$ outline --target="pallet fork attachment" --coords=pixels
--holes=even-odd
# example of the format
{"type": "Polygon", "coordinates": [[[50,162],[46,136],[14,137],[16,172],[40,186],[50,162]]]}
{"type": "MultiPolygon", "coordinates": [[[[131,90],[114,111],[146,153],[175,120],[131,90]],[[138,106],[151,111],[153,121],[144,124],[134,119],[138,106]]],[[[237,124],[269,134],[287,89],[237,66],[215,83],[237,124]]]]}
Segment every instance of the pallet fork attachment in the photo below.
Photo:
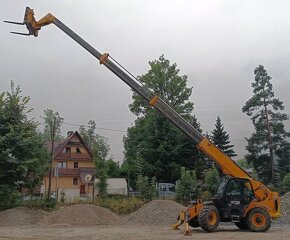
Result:
{"type": "Polygon", "coordinates": [[[12,32],[10,33],[15,34],[27,36],[33,35],[36,37],[38,36],[38,32],[41,28],[43,26],[47,25],[51,23],[55,20],[55,18],[52,14],[48,14],[44,17],[38,21],[36,21],[34,17],[34,12],[32,8],[26,7],[24,18],[23,22],[5,21],[3,22],[18,25],[26,25],[26,27],[28,31],[28,33],[16,32],[12,32]]]}

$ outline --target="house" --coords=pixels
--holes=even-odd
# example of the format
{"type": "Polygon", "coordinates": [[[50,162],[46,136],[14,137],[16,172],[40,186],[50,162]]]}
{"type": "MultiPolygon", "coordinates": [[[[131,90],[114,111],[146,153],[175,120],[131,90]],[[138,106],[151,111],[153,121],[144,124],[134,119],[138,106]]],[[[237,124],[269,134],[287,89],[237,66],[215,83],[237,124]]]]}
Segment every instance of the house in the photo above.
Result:
{"type": "MultiPolygon", "coordinates": [[[[71,202],[77,200],[82,196],[91,197],[94,193],[93,185],[95,173],[95,167],[91,150],[85,143],[78,132],[68,131],[67,138],[60,142],[54,144],[52,164],[51,191],[58,200],[59,201],[64,201],[71,202]]],[[[44,178],[42,188],[42,193],[48,192],[49,180],[49,173],[44,178]]],[[[51,143],[47,146],[51,148],[51,143]]]]}

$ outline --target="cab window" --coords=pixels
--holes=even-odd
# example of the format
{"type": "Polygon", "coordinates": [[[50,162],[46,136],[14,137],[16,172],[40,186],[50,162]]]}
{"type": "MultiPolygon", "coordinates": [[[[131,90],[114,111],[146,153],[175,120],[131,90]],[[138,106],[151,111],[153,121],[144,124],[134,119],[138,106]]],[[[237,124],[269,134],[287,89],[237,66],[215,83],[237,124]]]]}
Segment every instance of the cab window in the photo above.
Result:
{"type": "Polygon", "coordinates": [[[240,195],[241,193],[241,188],[240,181],[238,181],[234,179],[233,179],[231,180],[230,180],[227,186],[225,194],[228,195],[240,195]]]}

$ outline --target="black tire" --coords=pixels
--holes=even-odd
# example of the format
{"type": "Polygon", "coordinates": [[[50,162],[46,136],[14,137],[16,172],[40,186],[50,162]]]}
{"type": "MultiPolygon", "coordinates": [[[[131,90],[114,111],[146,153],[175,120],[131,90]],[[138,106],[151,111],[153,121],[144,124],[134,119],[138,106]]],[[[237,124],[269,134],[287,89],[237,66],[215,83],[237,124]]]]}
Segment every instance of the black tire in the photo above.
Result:
{"type": "Polygon", "coordinates": [[[188,223],[191,227],[196,228],[200,227],[200,225],[198,221],[198,217],[193,217],[195,218],[190,219],[188,223]]]}
{"type": "Polygon", "coordinates": [[[208,232],[212,232],[216,230],[218,226],[220,219],[219,213],[217,208],[213,205],[205,205],[201,210],[198,216],[198,220],[200,227],[204,230],[208,232]]]}
{"type": "Polygon", "coordinates": [[[241,219],[240,222],[234,222],[235,225],[240,229],[244,230],[248,230],[249,228],[248,224],[247,223],[246,219],[241,219]]]}
{"type": "Polygon", "coordinates": [[[249,227],[250,230],[254,232],[264,232],[268,231],[271,226],[271,219],[269,214],[265,209],[259,208],[253,208],[249,213],[247,217],[247,223],[249,227]]]}

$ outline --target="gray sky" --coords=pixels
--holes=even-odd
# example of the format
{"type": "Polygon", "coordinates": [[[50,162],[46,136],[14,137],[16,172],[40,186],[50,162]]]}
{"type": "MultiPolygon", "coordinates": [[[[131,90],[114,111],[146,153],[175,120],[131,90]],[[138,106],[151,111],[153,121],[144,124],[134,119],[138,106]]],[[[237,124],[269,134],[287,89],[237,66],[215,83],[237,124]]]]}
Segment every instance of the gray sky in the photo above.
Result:
{"type": "MultiPolygon", "coordinates": [[[[204,131],[212,132],[216,118],[220,116],[240,158],[246,153],[244,137],[248,137],[253,130],[250,118],[241,112],[242,105],[252,96],[252,89],[250,85],[254,78],[253,69],[260,64],[264,65],[272,79],[275,95],[284,102],[286,114],[290,114],[290,74],[288,68],[290,64],[290,1],[284,0],[277,1],[257,0],[240,1],[224,0],[138,0],[108,0],[104,1],[94,0],[78,1],[68,0],[32,1],[16,0],[0,0],[0,20],[22,21],[26,5],[33,8],[37,20],[50,12],[97,49],[101,52],[108,52],[136,76],[146,73],[149,68],[148,61],[156,59],[163,53],[172,63],[176,63],[182,75],[188,75],[188,86],[194,86],[191,100],[195,105],[195,113],[204,131]]],[[[32,96],[30,106],[34,109],[32,116],[39,121],[44,109],[50,108],[60,113],[68,124],[85,124],[91,119],[95,120],[98,128],[114,129],[122,131],[111,131],[98,129],[98,133],[108,138],[111,148],[111,153],[116,161],[123,161],[123,148],[122,139],[128,127],[133,125],[135,117],[128,109],[132,94],[129,88],[76,43],[53,25],[42,28],[38,38],[12,35],[9,31],[26,31],[25,27],[0,23],[1,44],[0,49],[0,91],[9,90],[11,80],[20,85],[24,95],[32,96]]],[[[63,125],[63,135],[69,130],[78,130],[77,126],[63,125]]],[[[290,130],[289,120],[286,124],[286,130],[290,130]]]]}

